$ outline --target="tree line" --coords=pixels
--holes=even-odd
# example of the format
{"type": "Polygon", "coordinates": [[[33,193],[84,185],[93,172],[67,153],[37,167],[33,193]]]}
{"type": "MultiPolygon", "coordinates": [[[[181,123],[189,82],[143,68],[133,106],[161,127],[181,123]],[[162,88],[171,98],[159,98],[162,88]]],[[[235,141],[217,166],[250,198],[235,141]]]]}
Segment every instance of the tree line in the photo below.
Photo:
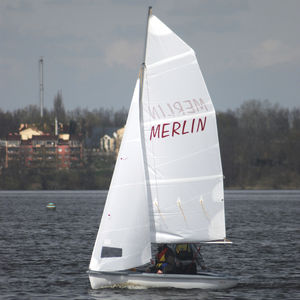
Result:
{"type": "MultiPolygon", "coordinates": [[[[225,188],[248,189],[295,189],[300,187],[300,108],[289,109],[281,107],[277,104],[273,104],[268,101],[250,100],[245,102],[237,109],[217,113],[218,130],[223,169],[225,188]]],[[[54,100],[53,111],[45,109],[43,119],[40,118],[40,109],[36,106],[31,106],[11,112],[4,112],[0,109],[0,139],[6,137],[9,132],[17,132],[21,123],[35,124],[41,130],[48,132],[54,132],[54,118],[57,117],[65,132],[72,134],[81,134],[89,143],[85,146],[91,148],[99,146],[99,134],[105,133],[105,128],[113,127],[119,128],[125,125],[128,110],[123,109],[116,111],[112,109],[97,109],[91,111],[79,108],[66,112],[63,104],[62,97],[59,92],[54,100]],[[94,133],[98,127],[98,135],[94,133]]],[[[114,165],[114,157],[100,157],[87,155],[84,167],[78,170],[40,170],[35,173],[30,170],[11,169],[7,170],[2,169],[0,176],[0,189],[104,189],[108,188],[114,165]],[[26,179],[32,179],[30,184],[26,184],[26,179]],[[62,179],[68,173],[68,181],[62,179]]]]}
{"type": "Polygon", "coordinates": [[[57,118],[61,132],[68,133],[72,135],[81,135],[87,139],[93,139],[93,142],[87,146],[94,147],[99,144],[98,138],[101,133],[95,134],[96,129],[113,128],[119,128],[124,126],[127,116],[127,110],[123,108],[118,110],[101,108],[92,110],[77,108],[70,111],[66,111],[63,102],[62,94],[58,92],[54,99],[53,106],[51,110],[44,108],[43,114],[43,118],[40,117],[40,108],[36,105],[30,105],[24,108],[5,112],[0,109],[0,139],[4,139],[8,133],[17,133],[21,124],[34,124],[36,128],[46,133],[54,134],[55,128],[55,118],[57,118]]]}
{"type": "Polygon", "coordinates": [[[289,109],[283,108],[276,104],[272,104],[268,101],[250,100],[241,105],[238,109],[218,113],[217,118],[223,170],[225,178],[225,187],[231,188],[254,189],[300,189],[300,108],[289,109]]]}

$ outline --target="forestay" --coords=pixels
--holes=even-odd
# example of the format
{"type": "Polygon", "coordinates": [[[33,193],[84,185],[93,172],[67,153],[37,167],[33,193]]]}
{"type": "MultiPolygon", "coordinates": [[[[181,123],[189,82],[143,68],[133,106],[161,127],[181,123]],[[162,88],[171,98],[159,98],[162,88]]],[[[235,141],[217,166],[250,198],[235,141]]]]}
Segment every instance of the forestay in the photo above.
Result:
{"type": "Polygon", "coordinates": [[[217,130],[215,111],[198,64],[194,51],[156,17],[151,15],[149,22],[149,26],[145,66],[143,92],[143,110],[145,146],[145,151],[151,196],[150,214],[152,242],[165,243],[211,241],[225,238],[225,232],[223,178],[217,130]]]}
{"type": "Polygon", "coordinates": [[[139,79],[136,85],[120,149],[102,217],[90,264],[90,270],[101,271],[110,271],[121,270],[145,264],[150,261],[151,255],[150,234],[148,204],[146,197],[145,178],[145,173],[141,150],[141,141],[140,136],[138,96],[139,92],[139,79]]]}

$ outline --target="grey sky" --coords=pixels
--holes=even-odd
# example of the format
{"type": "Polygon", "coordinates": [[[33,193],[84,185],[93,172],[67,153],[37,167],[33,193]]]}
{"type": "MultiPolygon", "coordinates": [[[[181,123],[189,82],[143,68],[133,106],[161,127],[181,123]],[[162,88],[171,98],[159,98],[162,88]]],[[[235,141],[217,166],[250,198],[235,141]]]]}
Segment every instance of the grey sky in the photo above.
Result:
{"type": "Polygon", "coordinates": [[[267,99],[282,106],[291,108],[300,106],[300,20],[299,16],[300,1],[296,0],[217,0],[173,0],[156,1],[96,0],[0,0],[0,110],[12,110],[32,104],[39,104],[38,59],[44,56],[45,106],[49,108],[53,107],[53,99],[58,90],[62,90],[63,98],[66,109],[73,109],[77,107],[92,109],[101,107],[110,108],[129,107],[143,52],[147,9],[149,5],[153,5],[153,13],[194,49],[216,109],[221,110],[238,107],[243,101],[250,99],[267,99]]]}

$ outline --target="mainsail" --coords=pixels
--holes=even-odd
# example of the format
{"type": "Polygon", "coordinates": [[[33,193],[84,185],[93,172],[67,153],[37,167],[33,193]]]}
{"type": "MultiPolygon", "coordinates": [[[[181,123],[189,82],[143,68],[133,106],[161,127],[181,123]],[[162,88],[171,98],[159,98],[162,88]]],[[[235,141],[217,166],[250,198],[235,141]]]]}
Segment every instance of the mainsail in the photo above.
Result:
{"type": "Polygon", "coordinates": [[[156,17],[150,15],[148,22],[147,46],[140,92],[138,80],[133,97],[120,150],[106,202],[90,265],[90,270],[101,271],[112,271],[126,269],[148,263],[151,257],[151,243],[207,242],[225,238],[225,230],[223,178],[216,122],[216,114],[193,50],[156,17]]]}
{"type": "Polygon", "coordinates": [[[150,16],[144,78],[143,103],[144,134],[146,147],[147,165],[146,169],[149,173],[151,200],[153,206],[151,219],[152,225],[152,242],[163,243],[198,242],[225,239],[225,231],[223,177],[219,146],[215,111],[193,50],[155,16],[150,16]]]}

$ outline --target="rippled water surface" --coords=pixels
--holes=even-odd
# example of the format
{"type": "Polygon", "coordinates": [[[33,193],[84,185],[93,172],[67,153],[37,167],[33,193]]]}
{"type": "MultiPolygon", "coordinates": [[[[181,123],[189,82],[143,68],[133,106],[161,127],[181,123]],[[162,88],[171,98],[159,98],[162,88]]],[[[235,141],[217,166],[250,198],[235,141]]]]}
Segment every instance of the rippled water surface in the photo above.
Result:
{"type": "Polygon", "coordinates": [[[300,299],[299,285],[300,281],[299,268],[300,191],[229,191],[225,193],[226,218],[227,236],[233,241],[233,245],[206,245],[202,247],[202,254],[211,271],[226,273],[239,277],[240,283],[236,288],[222,291],[182,290],[174,289],[156,289],[138,290],[116,289],[91,290],[86,272],[91,254],[107,192],[97,191],[77,192],[71,191],[47,192],[6,192],[2,191],[0,197],[0,299],[149,299],[153,300],[172,299],[300,299]],[[46,209],[47,202],[56,202],[57,208],[54,212],[46,209]]]}

